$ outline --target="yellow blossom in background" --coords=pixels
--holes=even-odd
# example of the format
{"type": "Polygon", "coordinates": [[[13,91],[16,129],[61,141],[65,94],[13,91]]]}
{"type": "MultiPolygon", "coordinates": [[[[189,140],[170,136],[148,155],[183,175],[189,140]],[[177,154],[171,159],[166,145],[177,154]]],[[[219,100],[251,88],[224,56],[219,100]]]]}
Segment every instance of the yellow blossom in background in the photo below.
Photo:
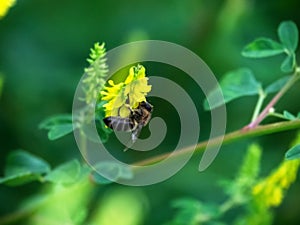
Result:
{"type": "Polygon", "coordinates": [[[108,102],[104,105],[106,116],[116,116],[127,117],[131,111],[127,108],[129,107],[135,109],[141,101],[146,101],[146,97],[147,93],[151,91],[151,85],[148,85],[148,79],[146,76],[144,67],[140,65],[130,67],[129,73],[125,81],[120,83],[116,84],[111,80],[107,81],[110,86],[105,86],[103,91],[101,91],[102,100],[106,101],[108,102]]]}
{"type": "Polygon", "coordinates": [[[300,164],[300,160],[291,160],[289,161],[285,161],[280,165],[278,169],[274,171],[271,175],[266,178],[253,187],[252,193],[254,197],[260,204],[264,204],[267,207],[272,207],[280,205],[283,199],[285,190],[287,190],[291,184],[295,181],[298,170],[300,164]]]}
{"type": "Polygon", "coordinates": [[[15,2],[15,0],[0,0],[0,18],[4,17],[7,13],[9,8],[13,6],[15,2]]]}

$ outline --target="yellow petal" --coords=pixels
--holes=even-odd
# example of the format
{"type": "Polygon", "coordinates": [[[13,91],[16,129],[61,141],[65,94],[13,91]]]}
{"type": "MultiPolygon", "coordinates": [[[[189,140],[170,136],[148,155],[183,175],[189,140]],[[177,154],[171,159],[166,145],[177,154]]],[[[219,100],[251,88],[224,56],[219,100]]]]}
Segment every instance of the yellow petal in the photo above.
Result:
{"type": "Polygon", "coordinates": [[[131,83],[133,81],[134,77],[134,66],[129,69],[129,73],[124,83],[127,84],[131,83]]]}
{"type": "Polygon", "coordinates": [[[144,78],[146,76],[145,71],[146,71],[144,67],[140,65],[140,67],[137,75],[137,79],[144,78]]]}

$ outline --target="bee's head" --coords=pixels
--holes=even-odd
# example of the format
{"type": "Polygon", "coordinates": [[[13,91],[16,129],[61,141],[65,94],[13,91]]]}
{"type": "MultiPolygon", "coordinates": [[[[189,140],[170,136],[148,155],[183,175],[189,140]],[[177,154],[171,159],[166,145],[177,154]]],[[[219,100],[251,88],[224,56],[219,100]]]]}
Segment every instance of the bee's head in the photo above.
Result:
{"type": "Polygon", "coordinates": [[[148,112],[152,112],[153,108],[153,106],[149,103],[144,101],[140,103],[140,107],[145,108],[148,112]]]}

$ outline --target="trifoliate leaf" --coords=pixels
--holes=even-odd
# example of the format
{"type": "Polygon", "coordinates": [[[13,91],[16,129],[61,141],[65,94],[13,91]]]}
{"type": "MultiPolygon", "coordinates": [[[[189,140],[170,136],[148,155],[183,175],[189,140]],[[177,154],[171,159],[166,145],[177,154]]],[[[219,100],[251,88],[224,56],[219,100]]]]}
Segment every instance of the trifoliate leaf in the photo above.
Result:
{"type": "Polygon", "coordinates": [[[64,114],[60,115],[56,115],[46,119],[39,124],[39,128],[48,130],[48,138],[51,140],[55,140],[68,134],[72,132],[74,128],[74,126],[72,120],[72,115],[70,114],[64,114]]]}

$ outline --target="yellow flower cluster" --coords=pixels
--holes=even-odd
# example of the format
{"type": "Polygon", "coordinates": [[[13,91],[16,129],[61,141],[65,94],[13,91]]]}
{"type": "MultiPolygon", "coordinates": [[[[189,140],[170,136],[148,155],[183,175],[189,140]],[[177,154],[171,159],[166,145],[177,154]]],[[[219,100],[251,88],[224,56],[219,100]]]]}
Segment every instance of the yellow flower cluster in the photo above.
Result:
{"type": "Polygon", "coordinates": [[[1,0],[0,3],[0,18],[4,17],[6,14],[9,8],[13,6],[15,2],[15,0],[1,0]]]}
{"type": "Polygon", "coordinates": [[[291,160],[289,161],[285,161],[280,165],[278,169],[274,171],[271,175],[266,178],[253,187],[252,193],[254,196],[254,198],[267,207],[277,206],[281,204],[284,196],[284,191],[288,189],[291,184],[295,181],[300,162],[299,160],[291,160]]]}
{"type": "Polygon", "coordinates": [[[138,65],[130,68],[129,73],[125,81],[120,83],[116,84],[111,80],[107,81],[110,86],[105,86],[103,91],[101,91],[102,100],[106,101],[108,102],[104,105],[106,116],[120,116],[125,118],[129,115],[130,111],[128,107],[135,109],[134,108],[138,107],[139,103],[143,101],[146,101],[146,97],[147,93],[151,91],[151,85],[148,85],[148,79],[145,73],[145,69],[142,65],[138,65]]]}

